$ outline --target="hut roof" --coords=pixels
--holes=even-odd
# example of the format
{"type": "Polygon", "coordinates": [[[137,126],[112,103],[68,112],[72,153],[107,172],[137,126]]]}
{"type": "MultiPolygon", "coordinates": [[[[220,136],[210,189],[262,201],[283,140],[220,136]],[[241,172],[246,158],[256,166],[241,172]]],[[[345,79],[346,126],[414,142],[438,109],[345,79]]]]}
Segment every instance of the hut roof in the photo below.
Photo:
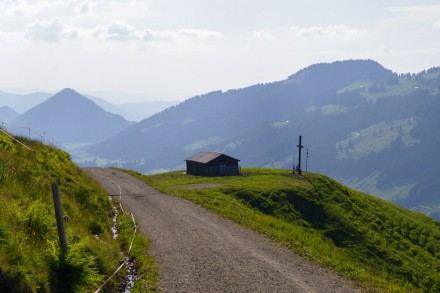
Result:
{"type": "Polygon", "coordinates": [[[239,160],[221,153],[213,152],[200,152],[184,160],[186,161],[190,161],[202,163],[207,163],[221,156],[224,156],[229,158],[238,162],[239,160]]]}

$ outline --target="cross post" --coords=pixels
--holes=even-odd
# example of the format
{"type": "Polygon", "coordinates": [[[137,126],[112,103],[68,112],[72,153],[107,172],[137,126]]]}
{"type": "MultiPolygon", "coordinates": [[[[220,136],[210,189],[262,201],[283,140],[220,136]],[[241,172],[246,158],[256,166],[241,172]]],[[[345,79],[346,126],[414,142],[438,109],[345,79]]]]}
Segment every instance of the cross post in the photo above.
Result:
{"type": "Polygon", "coordinates": [[[299,176],[300,175],[302,175],[301,164],[301,150],[304,146],[302,144],[302,137],[300,134],[299,139],[299,144],[297,146],[299,151],[299,155],[297,168],[299,176]]]}

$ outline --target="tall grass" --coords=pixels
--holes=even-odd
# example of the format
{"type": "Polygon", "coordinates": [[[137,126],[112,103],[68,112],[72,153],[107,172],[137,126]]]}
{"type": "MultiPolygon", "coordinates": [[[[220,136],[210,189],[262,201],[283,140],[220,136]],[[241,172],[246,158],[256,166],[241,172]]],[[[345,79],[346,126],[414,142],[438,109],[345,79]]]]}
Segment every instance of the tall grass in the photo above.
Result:
{"type": "MultiPolygon", "coordinates": [[[[23,138],[19,139],[36,151],[31,152],[16,144],[6,136],[0,133],[0,292],[27,292],[86,292],[98,287],[102,282],[119,264],[124,257],[126,243],[123,239],[116,241],[112,239],[110,231],[112,220],[113,208],[106,191],[74,164],[66,152],[23,138]],[[69,246],[68,253],[61,253],[57,231],[51,189],[52,182],[58,182],[60,190],[63,213],[68,216],[68,221],[64,223],[69,246]]],[[[146,240],[138,234],[138,263],[149,268],[146,274],[155,275],[153,262],[147,253],[148,246],[146,240]]],[[[152,279],[150,287],[154,287],[155,278],[147,275],[140,280],[152,279]]]]}

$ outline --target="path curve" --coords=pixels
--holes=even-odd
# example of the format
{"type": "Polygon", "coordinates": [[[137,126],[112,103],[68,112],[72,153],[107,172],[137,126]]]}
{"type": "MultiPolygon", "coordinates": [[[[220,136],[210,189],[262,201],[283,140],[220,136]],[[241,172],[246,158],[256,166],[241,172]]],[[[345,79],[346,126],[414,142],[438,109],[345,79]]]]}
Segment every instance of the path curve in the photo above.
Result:
{"type": "Polygon", "coordinates": [[[131,194],[120,198],[122,203],[135,217],[140,226],[140,231],[152,240],[151,253],[158,262],[160,280],[160,288],[167,292],[327,292],[360,292],[362,291],[343,278],[303,259],[282,246],[261,235],[240,226],[231,221],[223,219],[202,207],[185,200],[158,192],[140,180],[126,173],[117,170],[104,168],[89,168],[84,169],[111,194],[131,194]]]}

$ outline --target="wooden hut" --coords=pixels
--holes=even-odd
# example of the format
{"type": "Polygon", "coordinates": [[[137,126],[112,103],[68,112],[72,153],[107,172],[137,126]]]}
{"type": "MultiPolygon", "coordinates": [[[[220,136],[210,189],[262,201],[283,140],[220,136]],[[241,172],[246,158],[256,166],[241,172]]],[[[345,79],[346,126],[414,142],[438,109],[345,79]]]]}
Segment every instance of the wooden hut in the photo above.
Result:
{"type": "Polygon", "coordinates": [[[221,153],[211,152],[201,152],[186,159],[187,174],[195,175],[200,176],[223,176],[240,175],[240,170],[238,162],[241,160],[239,160],[221,153]]]}

